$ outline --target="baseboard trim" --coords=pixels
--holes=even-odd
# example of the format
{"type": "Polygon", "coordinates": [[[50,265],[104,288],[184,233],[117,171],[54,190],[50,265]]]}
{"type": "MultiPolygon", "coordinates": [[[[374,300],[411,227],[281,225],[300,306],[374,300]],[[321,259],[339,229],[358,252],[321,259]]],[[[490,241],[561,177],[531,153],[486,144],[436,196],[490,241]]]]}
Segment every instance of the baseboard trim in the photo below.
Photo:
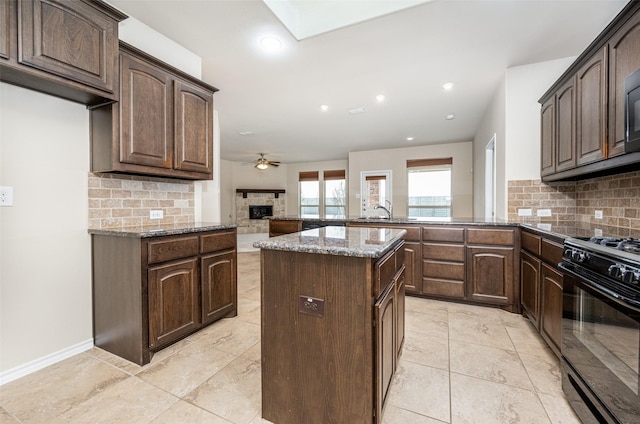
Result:
{"type": "Polygon", "coordinates": [[[82,352],[84,352],[90,349],[94,346],[93,339],[89,339],[79,343],[37,359],[10,369],[1,373],[0,374],[0,386],[56,363],[82,352]]]}

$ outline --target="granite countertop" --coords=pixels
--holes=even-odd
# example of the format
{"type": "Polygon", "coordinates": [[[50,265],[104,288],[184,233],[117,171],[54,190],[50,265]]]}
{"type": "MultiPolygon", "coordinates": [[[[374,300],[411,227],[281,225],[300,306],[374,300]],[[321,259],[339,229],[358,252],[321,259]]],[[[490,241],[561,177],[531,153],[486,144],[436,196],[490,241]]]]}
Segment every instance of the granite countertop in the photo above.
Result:
{"type": "Polygon", "coordinates": [[[320,228],[289,234],[255,242],[253,246],[261,249],[345,256],[375,258],[383,256],[399,240],[406,234],[406,230],[386,228],[370,228],[334,226],[320,228]]]}
{"type": "Polygon", "coordinates": [[[542,235],[562,240],[568,238],[587,238],[595,236],[616,237],[626,238],[630,237],[640,238],[638,231],[625,227],[619,227],[590,222],[562,221],[546,218],[534,218],[511,221],[496,219],[472,218],[419,218],[395,217],[390,219],[382,218],[371,218],[353,217],[338,219],[302,218],[297,216],[279,216],[275,217],[268,217],[267,219],[312,221],[317,222],[355,223],[390,224],[417,224],[440,225],[461,225],[515,226],[522,227],[542,235]]]}
{"type": "Polygon", "coordinates": [[[231,223],[194,222],[187,222],[185,223],[163,224],[159,223],[155,224],[116,228],[90,229],[87,231],[91,234],[141,238],[176,235],[202,232],[236,228],[238,225],[231,223]]]}
{"type": "Polygon", "coordinates": [[[426,223],[430,225],[485,225],[519,225],[504,220],[477,218],[432,218],[394,217],[390,219],[379,217],[359,217],[337,218],[325,219],[327,218],[311,218],[295,216],[270,216],[263,219],[282,220],[300,220],[310,222],[347,223],[376,223],[407,224],[426,223]]]}
{"type": "Polygon", "coordinates": [[[626,238],[630,237],[639,238],[638,230],[634,230],[630,228],[605,225],[591,222],[561,221],[530,220],[517,223],[523,228],[544,236],[546,235],[554,237],[558,239],[575,238],[588,238],[598,236],[626,238]]]}

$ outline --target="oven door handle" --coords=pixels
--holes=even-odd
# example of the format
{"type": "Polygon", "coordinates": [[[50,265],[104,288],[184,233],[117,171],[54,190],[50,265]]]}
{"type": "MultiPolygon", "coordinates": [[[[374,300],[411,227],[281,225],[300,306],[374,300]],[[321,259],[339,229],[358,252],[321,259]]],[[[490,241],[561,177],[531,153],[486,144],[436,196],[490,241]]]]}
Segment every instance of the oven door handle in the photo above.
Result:
{"type": "Polygon", "coordinates": [[[588,277],[577,272],[573,269],[572,265],[562,262],[557,266],[563,272],[572,276],[585,286],[595,291],[599,294],[624,307],[630,308],[637,313],[640,312],[640,303],[633,299],[631,299],[597,283],[588,277]]]}

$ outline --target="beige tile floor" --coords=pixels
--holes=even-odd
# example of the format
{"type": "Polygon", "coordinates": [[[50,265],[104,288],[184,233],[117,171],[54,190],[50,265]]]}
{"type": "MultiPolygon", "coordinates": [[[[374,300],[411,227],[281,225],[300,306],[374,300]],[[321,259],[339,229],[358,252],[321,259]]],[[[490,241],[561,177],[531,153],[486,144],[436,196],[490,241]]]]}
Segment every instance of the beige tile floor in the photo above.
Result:
{"type": "MultiPolygon", "coordinates": [[[[103,423],[166,424],[170,423],[243,424],[268,423],[260,418],[260,352],[259,253],[238,253],[239,314],[237,318],[222,320],[158,353],[148,365],[141,367],[95,348],[0,387],[0,423],[103,423]]],[[[406,342],[383,418],[385,424],[486,423],[551,423],[556,424],[579,423],[562,395],[557,360],[525,318],[499,310],[409,297],[406,302],[406,342]]]]}

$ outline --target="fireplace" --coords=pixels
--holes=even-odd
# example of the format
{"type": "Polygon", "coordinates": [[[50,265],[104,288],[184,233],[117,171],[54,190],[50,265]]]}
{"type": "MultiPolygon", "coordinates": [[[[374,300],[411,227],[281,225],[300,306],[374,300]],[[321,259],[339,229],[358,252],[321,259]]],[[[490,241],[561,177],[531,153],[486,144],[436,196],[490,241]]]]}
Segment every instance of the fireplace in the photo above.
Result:
{"type": "Polygon", "coordinates": [[[285,193],[285,189],[236,189],[235,208],[235,217],[238,234],[245,234],[268,233],[269,229],[269,219],[261,219],[266,216],[285,216],[285,196],[281,195],[285,193]]]}
{"type": "Polygon", "coordinates": [[[273,205],[249,205],[249,219],[263,219],[264,217],[273,216],[273,205]]]}

